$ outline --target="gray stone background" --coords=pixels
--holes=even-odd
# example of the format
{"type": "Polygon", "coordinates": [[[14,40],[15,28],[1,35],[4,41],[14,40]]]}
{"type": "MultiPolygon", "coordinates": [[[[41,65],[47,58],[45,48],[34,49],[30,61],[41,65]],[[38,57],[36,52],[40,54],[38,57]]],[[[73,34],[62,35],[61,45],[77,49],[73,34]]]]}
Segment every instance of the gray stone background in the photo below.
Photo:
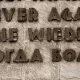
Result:
{"type": "Polygon", "coordinates": [[[60,23],[56,22],[48,22],[48,17],[50,12],[52,8],[52,7],[56,7],[58,10],[60,14],[61,12],[64,8],[69,7],[73,14],[74,15],[78,7],[80,7],[80,1],[71,2],[61,1],[53,2],[55,1],[49,2],[46,0],[43,2],[39,2],[41,1],[34,2],[30,0],[23,0],[20,2],[16,1],[12,2],[8,2],[4,1],[0,2],[0,8],[6,8],[8,9],[14,7],[17,9],[18,8],[27,8],[25,9],[33,8],[37,9],[37,10],[39,13],[39,22],[33,23],[28,22],[22,23],[18,23],[17,20],[17,10],[15,13],[12,21],[7,23],[2,13],[2,21],[0,23],[0,29],[5,28],[9,29],[10,28],[18,28],[19,32],[19,38],[18,42],[13,44],[8,42],[4,43],[0,43],[0,50],[5,51],[5,49],[15,49],[15,53],[12,55],[12,59],[16,56],[16,52],[17,52],[19,48],[21,48],[25,51],[28,58],[32,58],[31,57],[33,53],[35,48],[39,48],[43,58],[43,63],[34,63],[20,64],[16,64],[12,62],[10,63],[12,64],[8,64],[3,61],[4,62],[0,63],[0,80],[80,80],[80,63],[76,62],[76,60],[70,63],[63,60],[62,61],[57,63],[53,63],[51,60],[51,49],[56,48],[60,48],[61,50],[61,54],[65,49],[70,48],[74,49],[77,53],[77,55],[80,51],[80,42],[74,41],[71,43],[69,43],[62,41],[58,43],[53,42],[53,41],[50,43],[45,40],[41,43],[37,41],[31,42],[29,40],[27,29],[30,28],[34,28],[32,29],[39,28],[37,29],[45,27],[43,28],[52,27],[50,28],[58,27],[62,27],[64,29],[66,27],[71,27],[75,30],[80,26],[80,22],[66,22],[62,20],[60,23]]]}

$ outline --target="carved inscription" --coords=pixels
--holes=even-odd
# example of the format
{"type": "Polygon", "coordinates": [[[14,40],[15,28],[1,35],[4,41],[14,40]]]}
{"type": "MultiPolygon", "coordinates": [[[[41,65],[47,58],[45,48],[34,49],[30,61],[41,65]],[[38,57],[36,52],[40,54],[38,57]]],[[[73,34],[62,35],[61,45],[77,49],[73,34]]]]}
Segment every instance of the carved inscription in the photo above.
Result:
{"type": "MultiPolygon", "coordinates": [[[[46,28],[44,27],[46,26],[42,26],[45,28],[38,28],[38,25],[36,28],[32,28],[32,26],[27,27],[27,33],[29,34],[25,36],[28,36],[30,42],[35,42],[33,41],[37,42],[36,41],[40,43],[40,44],[44,42],[44,41],[51,42],[55,42],[56,44],[63,40],[68,43],[69,41],[69,43],[76,40],[77,41],[79,42],[80,40],[80,26],[77,26],[76,30],[73,30],[75,29],[70,27],[72,26],[65,27],[63,32],[62,26],[60,27],[56,27],[58,26],[53,25],[54,28],[50,28],[50,26],[46,28]]],[[[15,6],[8,9],[7,7],[5,8],[0,8],[0,22],[5,21],[8,23],[12,22],[14,20],[15,14],[17,15],[16,20],[16,22],[23,24],[28,23],[32,24],[33,23],[38,23],[39,21],[40,14],[38,10],[39,9],[33,8],[35,7],[25,8],[26,7],[22,8],[15,8],[15,6]]],[[[23,48],[19,48],[16,52],[15,51],[15,49],[11,48],[13,49],[7,49],[4,51],[0,50],[0,62],[6,61],[4,62],[8,63],[12,63],[10,62],[19,63],[30,63],[28,62],[32,63],[39,62],[44,62],[43,55],[40,50],[41,49],[36,48],[33,52],[33,53],[29,59],[27,55],[27,52],[24,51],[23,48]],[[15,52],[16,53],[16,56],[15,56],[13,60],[12,57],[15,52]]],[[[60,14],[57,8],[58,7],[52,7],[51,11],[49,12],[48,16],[46,16],[47,18],[47,22],[45,24],[53,22],[55,22],[59,23],[63,21],[71,23],[69,22],[75,22],[80,21],[80,7],[77,8],[75,12],[75,14],[71,11],[69,7],[64,8],[61,12],[60,14]]],[[[63,52],[62,53],[61,49],[57,48],[52,48],[50,51],[51,57],[51,61],[54,62],[59,62],[63,60],[64,60],[68,62],[72,62],[72,61],[76,60],[76,62],[80,62],[80,51],[77,56],[76,53],[77,55],[76,51],[72,49],[73,48],[63,50],[63,52]]],[[[12,27],[14,28],[4,28],[0,29],[0,44],[1,42],[5,44],[5,42],[9,42],[11,44],[18,41],[19,38],[17,37],[21,36],[19,32],[20,32],[17,27],[17,26],[12,27]]],[[[42,2],[46,0],[31,0],[35,2],[39,1],[42,2]]],[[[48,0],[46,1],[52,2],[52,1],[56,2],[60,0],[48,0]]],[[[11,3],[12,2],[14,2],[14,0],[4,0],[11,3]]],[[[69,1],[80,1],[78,0],[64,0],[68,2],[69,1]]],[[[16,1],[20,1],[22,0],[18,0],[16,1]]],[[[4,1],[2,0],[0,0],[0,1],[4,1]]],[[[23,25],[22,28],[24,28],[23,25]]],[[[42,5],[41,7],[43,7],[42,5]]]]}

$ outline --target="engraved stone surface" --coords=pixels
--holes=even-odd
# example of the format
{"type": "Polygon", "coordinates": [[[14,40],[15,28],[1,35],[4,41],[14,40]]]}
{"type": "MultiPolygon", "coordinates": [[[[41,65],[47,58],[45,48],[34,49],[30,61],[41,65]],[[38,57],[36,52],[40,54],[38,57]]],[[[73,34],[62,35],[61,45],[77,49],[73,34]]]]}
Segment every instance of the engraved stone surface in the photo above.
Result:
{"type": "MultiPolygon", "coordinates": [[[[80,51],[80,42],[75,41],[70,43],[68,43],[64,41],[58,42],[53,42],[55,41],[48,42],[45,40],[42,42],[40,42],[36,40],[33,42],[32,43],[29,39],[28,32],[28,28],[38,29],[43,28],[52,28],[57,27],[55,28],[61,27],[63,31],[65,27],[70,27],[75,30],[80,26],[80,22],[76,22],[70,21],[72,22],[67,22],[62,19],[61,18],[61,22],[57,22],[53,21],[52,22],[48,22],[48,18],[51,11],[52,7],[56,7],[60,15],[61,11],[68,7],[73,13],[73,14],[71,15],[75,15],[74,12],[75,13],[77,9],[80,5],[80,1],[71,2],[67,2],[63,0],[61,2],[60,0],[55,2],[54,1],[50,2],[46,0],[42,2],[39,1],[35,2],[31,1],[33,0],[22,0],[21,2],[17,2],[17,0],[13,1],[15,2],[6,2],[4,1],[0,2],[0,8],[5,8],[9,9],[11,8],[15,8],[16,10],[14,14],[13,18],[11,22],[6,22],[6,20],[3,14],[2,13],[0,25],[0,29],[5,28],[9,31],[9,28],[17,28],[18,30],[18,41],[14,43],[10,43],[9,41],[2,43],[0,41],[0,50],[2,50],[5,54],[5,50],[8,49],[13,49],[15,50],[13,54],[12,53],[11,61],[16,57],[18,49],[23,49],[26,55],[30,60],[32,55],[35,49],[39,49],[43,59],[43,62],[41,63],[37,62],[33,63],[19,63],[17,64],[12,62],[9,64],[10,63],[5,63],[5,61],[1,62],[0,65],[0,80],[80,80],[80,63],[76,62],[76,60],[75,60],[72,62],[67,62],[64,60],[63,60],[60,62],[52,62],[52,60],[51,53],[52,53],[51,49],[60,48],[61,50],[60,54],[62,55],[66,48],[71,48],[75,50],[77,54],[75,55],[78,55],[80,51]],[[26,8],[28,12],[29,8],[34,8],[38,11],[39,15],[39,20],[36,22],[31,22],[27,21],[23,23],[19,23],[17,20],[18,15],[17,13],[17,9],[20,8],[26,8]]],[[[9,32],[8,35],[9,37],[9,32]]]]}

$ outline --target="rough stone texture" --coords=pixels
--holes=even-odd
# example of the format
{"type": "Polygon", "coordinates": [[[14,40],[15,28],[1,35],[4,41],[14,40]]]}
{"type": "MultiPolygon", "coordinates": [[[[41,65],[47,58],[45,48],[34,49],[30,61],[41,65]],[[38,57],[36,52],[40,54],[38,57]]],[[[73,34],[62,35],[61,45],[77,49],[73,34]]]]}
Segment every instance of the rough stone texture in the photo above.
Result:
{"type": "Polygon", "coordinates": [[[53,41],[50,43],[44,40],[42,43],[38,42],[39,41],[30,42],[28,38],[28,34],[27,29],[30,28],[43,28],[52,27],[50,28],[58,27],[62,27],[63,29],[68,26],[69,26],[75,29],[75,31],[78,26],[79,28],[80,23],[78,22],[66,22],[62,20],[60,23],[56,22],[48,22],[48,17],[52,7],[57,7],[58,10],[61,14],[61,12],[64,8],[69,7],[73,13],[73,16],[76,11],[77,7],[79,7],[80,5],[80,1],[74,2],[67,2],[63,0],[63,1],[54,2],[49,2],[46,0],[43,2],[34,2],[30,0],[23,0],[20,2],[14,1],[13,3],[9,2],[10,3],[3,1],[4,2],[0,2],[0,8],[5,8],[3,7],[10,9],[8,8],[15,7],[16,9],[20,7],[22,8],[23,7],[28,9],[33,7],[37,9],[39,13],[39,22],[35,23],[28,23],[30,22],[22,23],[18,23],[16,17],[17,19],[17,14],[15,13],[13,20],[10,22],[6,22],[2,14],[2,21],[0,23],[0,29],[3,28],[8,28],[6,29],[17,27],[19,31],[19,38],[18,42],[13,44],[12,42],[11,44],[8,42],[4,43],[0,43],[0,49],[4,51],[5,51],[6,48],[11,49],[15,48],[15,52],[12,56],[12,60],[16,55],[16,51],[20,48],[24,49],[24,51],[28,54],[25,54],[29,57],[27,58],[31,58],[31,56],[35,48],[39,48],[43,58],[44,62],[42,63],[32,63],[22,64],[18,64],[10,63],[12,64],[7,64],[4,62],[0,63],[0,80],[80,80],[80,63],[75,62],[77,61],[71,62],[69,63],[64,61],[64,60],[58,63],[52,63],[51,60],[51,51],[49,51],[53,48],[60,48],[61,50],[61,54],[65,49],[70,48],[72,48],[77,52],[79,53],[80,51],[80,43],[76,41],[72,42],[73,43],[68,43],[63,41],[58,43],[53,42],[53,41]]]}

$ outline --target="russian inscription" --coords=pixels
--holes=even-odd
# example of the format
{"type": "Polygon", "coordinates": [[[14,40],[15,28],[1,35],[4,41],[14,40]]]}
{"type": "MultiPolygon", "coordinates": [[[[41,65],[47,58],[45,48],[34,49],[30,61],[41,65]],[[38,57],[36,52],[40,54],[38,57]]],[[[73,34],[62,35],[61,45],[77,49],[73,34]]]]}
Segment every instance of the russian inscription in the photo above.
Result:
{"type": "MultiPolygon", "coordinates": [[[[68,61],[66,62],[71,62],[75,60],[78,62],[80,62],[80,53],[76,53],[76,51],[70,48],[71,49],[68,49],[64,50],[61,54],[61,49],[57,48],[53,49],[55,48],[51,49],[50,53],[51,51],[50,55],[51,53],[51,58],[52,62],[59,62],[63,60],[68,61]],[[76,55],[77,54],[79,55],[76,55]]],[[[32,58],[28,58],[27,54],[29,53],[24,53],[26,52],[22,49],[18,49],[20,50],[17,50],[17,54],[15,58],[13,60],[14,63],[29,63],[42,62],[40,63],[44,62],[43,56],[40,51],[39,49],[35,49],[31,57],[32,58]]],[[[7,49],[6,52],[2,52],[4,51],[0,50],[0,62],[6,61],[4,62],[8,63],[11,63],[12,60],[11,59],[13,53],[14,55],[15,51],[14,49],[7,49]]]]}

